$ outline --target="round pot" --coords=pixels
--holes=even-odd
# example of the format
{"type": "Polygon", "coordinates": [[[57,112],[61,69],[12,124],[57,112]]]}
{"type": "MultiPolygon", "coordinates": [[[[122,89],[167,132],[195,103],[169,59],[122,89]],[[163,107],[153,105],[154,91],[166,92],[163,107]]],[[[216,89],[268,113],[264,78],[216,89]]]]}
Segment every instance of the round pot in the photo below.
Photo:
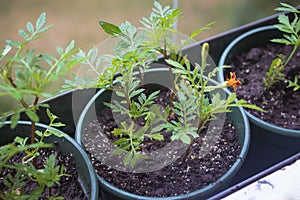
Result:
{"type": "MultiPolygon", "coordinates": [[[[65,155],[68,154],[73,154],[75,161],[76,169],[78,173],[78,180],[81,185],[84,192],[89,200],[98,200],[98,183],[95,172],[91,163],[86,153],[78,143],[74,139],[67,135],[63,137],[50,136],[45,139],[45,143],[51,143],[55,141],[57,145],[56,144],[57,151],[65,155]]],[[[9,143],[13,141],[16,136],[23,137],[28,137],[28,133],[30,133],[31,127],[31,122],[27,121],[19,121],[17,127],[13,129],[10,129],[10,122],[3,122],[7,125],[0,128],[1,140],[0,145],[4,145],[9,143]]],[[[45,124],[36,123],[36,129],[42,131],[48,127],[45,124]]]]}
{"type": "MultiPolygon", "coordinates": [[[[239,138],[239,142],[242,147],[239,157],[230,169],[214,183],[200,189],[191,193],[182,195],[163,198],[158,198],[138,195],[124,191],[112,185],[106,181],[98,175],[98,179],[102,190],[104,199],[122,199],[126,200],[131,199],[167,199],[165,200],[173,199],[171,200],[180,199],[205,199],[210,196],[218,192],[227,187],[231,180],[244,162],[247,153],[249,148],[250,138],[250,130],[248,120],[242,108],[233,108],[231,113],[227,113],[227,117],[232,121],[237,130],[239,138]]],[[[95,110],[100,110],[104,108],[103,102],[109,102],[111,97],[111,92],[103,89],[96,93],[94,97],[90,100],[84,109],[80,117],[77,125],[76,134],[76,139],[79,144],[83,144],[84,139],[82,136],[84,130],[92,120],[96,119],[95,110]]],[[[157,83],[161,83],[162,85],[166,85],[170,84],[170,78],[169,73],[167,68],[153,68],[155,69],[150,69],[145,72],[145,81],[148,75],[153,78],[154,78],[153,82],[157,83]]],[[[214,81],[211,81],[211,84],[218,84],[214,81]]]]}
{"type": "MultiPolygon", "coordinates": [[[[275,38],[282,37],[282,33],[276,29],[273,25],[269,25],[271,26],[266,26],[257,28],[244,33],[232,41],[227,47],[222,54],[219,61],[218,66],[228,65],[232,60],[239,52],[243,52],[248,50],[253,47],[271,43],[270,40],[275,38]]],[[[262,134],[265,140],[272,143],[277,146],[282,147],[292,148],[296,148],[300,150],[300,130],[289,129],[277,126],[262,120],[256,117],[247,111],[245,111],[250,121],[251,129],[252,127],[255,131],[252,130],[253,133],[262,134]]],[[[220,82],[224,81],[224,72],[222,68],[218,73],[218,81],[220,82]]]]}

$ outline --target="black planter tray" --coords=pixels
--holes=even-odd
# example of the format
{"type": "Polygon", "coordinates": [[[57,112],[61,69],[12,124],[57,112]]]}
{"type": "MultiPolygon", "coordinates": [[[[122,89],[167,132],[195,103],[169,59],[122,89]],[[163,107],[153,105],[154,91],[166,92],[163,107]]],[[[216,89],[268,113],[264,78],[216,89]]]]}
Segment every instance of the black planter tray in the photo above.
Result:
{"type": "MultiPolygon", "coordinates": [[[[276,165],[278,163],[300,152],[300,146],[297,148],[279,147],[269,143],[262,138],[259,133],[262,130],[251,124],[251,142],[249,151],[246,159],[240,170],[233,179],[230,187],[226,189],[218,195],[211,198],[216,199],[223,197],[256,180],[258,176],[261,177],[277,169],[282,166],[282,164],[276,165]]],[[[77,121],[80,113],[86,104],[89,98],[95,94],[95,90],[82,90],[80,91],[71,91],[60,95],[52,99],[49,99],[45,102],[49,103],[54,114],[56,113],[60,115],[60,120],[67,125],[61,129],[74,138],[75,126],[74,121],[77,121]],[[72,98],[78,98],[81,102],[73,105],[72,98]]],[[[189,54],[194,57],[199,57],[200,45],[207,41],[210,45],[210,55],[216,64],[217,63],[223,51],[232,40],[239,35],[251,29],[261,26],[275,24],[277,21],[277,15],[273,15],[231,30],[207,39],[196,43],[186,49],[189,54]]],[[[47,116],[41,118],[41,123],[47,123],[47,116]]]]}

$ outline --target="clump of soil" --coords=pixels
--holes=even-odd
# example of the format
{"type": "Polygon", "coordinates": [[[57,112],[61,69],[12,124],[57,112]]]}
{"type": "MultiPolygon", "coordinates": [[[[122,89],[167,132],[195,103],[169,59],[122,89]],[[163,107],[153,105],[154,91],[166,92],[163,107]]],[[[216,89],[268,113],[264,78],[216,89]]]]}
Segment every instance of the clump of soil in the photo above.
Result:
{"type": "Polygon", "coordinates": [[[293,81],[296,74],[300,81],[300,51],[298,50],[296,54],[285,68],[283,72],[286,76],[284,81],[278,82],[267,91],[264,88],[263,78],[268,70],[272,60],[280,54],[287,55],[292,51],[293,46],[286,46],[278,44],[269,44],[267,45],[253,48],[246,52],[242,52],[232,59],[231,68],[225,71],[225,77],[229,77],[229,71],[234,71],[236,74],[238,79],[241,80],[242,84],[237,90],[237,97],[240,99],[244,99],[249,103],[257,105],[267,111],[265,113],[249,109],[248,111],[255,116],[267,122],[284,128],[300,130],[300,107],[299,103],[300,99],[300,90],[294,92],[292,88],[287,88],[288,83],[287,79],[293,81]]]}
{"type": "MultiPolygon", "coordinates": [[[[93,154],[90,155],[92,162],[97,174],[113,185],[122,190],[139,195],[157,197],[177,196],[181,194],[186,194],[201,188],[217,181],[233,164],[239,157],[241,149],[238,136],[235,128],[231,122],[226,120],[225,124],[218,139],[210,151],[205,156],[199,155],[201,145],[205,144],[205,130],[200,134],[201,136],[192,142],[188,156],[183,155],[174,162],[158,170],[144,173],[131,173],[117,170],[104,164],[93,156],[93,154]]],[[[106,134],[110,143],[115,139],[111,132],[117,125],[114,121],[113,114],[109,108],[104,108],[98,115],[98,119],[90,123],[83,136],[85,149],[89,152],[97,152],[97,146],[102,144],[95,144],[95,138],[98,134],[106,134]],[[89,137],[92,133],[95,137],[89,137]]],[[[161,148],[169,143],[171,134],[164,132],[165,141],[151,141],[151,145],[147,144],[143,144],[145,149],[155,150],[161,148]]],[[[164,106],[168,104],[171,95],[169,91],[162,91],[156,103],[164,106]]]]}
{"type": "MultiPolygon", "coordinates": [[[[51,189],[51,196],[62,196],[66,200],[88,200],[84,193],[80,184],[78,181],[78,176],[75,165],[74,160],[74,156],[71,154],[67,155],[63,155],[56,151],[52,149],[40,149],[40,157],[36,159],[38,168],[43,168],[46,159],[53,153],[56,157],[56,166],[60,166],[64,165],[66,169],[65,173],[71,176],[65,176],[61,177],[60,181],[60,185],[55,184],[51,189]]],[[[16,171],[10,169],[5,168],[1,171],[0,180],[0,193],[4,193],[7,189],[2,180],[6,180],[9,173],[14,177],[16,171]]],[[[21,189],[26,194],[30,195],[37,186],[37,183],[28,178],[25,181],[25,186],[21,189]]],[[[12,158],[7,162],[14,163],[21,162],[21,161],[25,154],[23,153],[18,153],[12,158]]],[[[43,195],[38,199],[47,199],[48,194],[48,190],[43,193],[43,195]]]]}

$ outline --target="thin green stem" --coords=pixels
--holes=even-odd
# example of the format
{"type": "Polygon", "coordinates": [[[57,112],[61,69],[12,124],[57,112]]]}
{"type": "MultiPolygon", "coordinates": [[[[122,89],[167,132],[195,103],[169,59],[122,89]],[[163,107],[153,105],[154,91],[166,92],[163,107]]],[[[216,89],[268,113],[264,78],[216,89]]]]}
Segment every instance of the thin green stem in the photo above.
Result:
{"type": "Polygon", "coordinates": [[[295,44],[297,45],[294,45],[294,47],[288,58],[284,64],[284,67],[289,63],[292,57],[293,57],[297,50],[299,46],[299,44],[295,44]]]}

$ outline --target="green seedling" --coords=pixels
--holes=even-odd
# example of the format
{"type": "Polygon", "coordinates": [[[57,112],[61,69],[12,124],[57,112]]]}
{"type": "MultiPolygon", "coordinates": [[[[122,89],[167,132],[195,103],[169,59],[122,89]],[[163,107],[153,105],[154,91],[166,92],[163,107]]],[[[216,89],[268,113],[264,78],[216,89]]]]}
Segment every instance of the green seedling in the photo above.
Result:
{"type": "Polygon", "coordinates": [[[291,59],[295,54],[299,47],[300,43],[300,20],[298,16],[300,13],[300,11],[291,5],[284,3],[280,3],[281,7],[274,9],[277,11],[289,12],[293,14],[294,18],[293,20],[290,20],[289,16],[285,14],[279,14],[278,19],[279,24],[274,25],[276,28],[283,33],[283,38],[272,39],[271,41],[277,43],[288,45],[292,45],[293,49],[289,55],[278,55],[278,57],[273,60],[268,71],[267,70],[266,75],[263,81],[265,85],[265,90],[269,90],[274,84],[285,79],[285,75],[283,72],[284,68],[287,66],[291,59]]]}
{"type": "MultiPolygon", "coordinates": [[[[21,105],[11,110],[0,113],[0,121],[3,122],[10,118],[11,124],[10,126],[13,130],[17,125],[23,113],[28,117],[31,122],[31,130],[26,138],[15,137],[14,142],[0,147],[0,172],[5,168],[13,170],[17,173],[8,175],[8,179],[3,181],[8,190],[0,194],[0,199],[37,199],[47,189],[50,199],[60,199],[63,197],[50,197],[51,188],[54,184],[58,184],[61,177],[66,175],[64,166],[55,166],[56,160],[55,156],[51,155],[45,162],[44,168],[40,169],[37,168],[37,159],[40,158],[39,150],[43,148],[50,148],[54,145],[44,143],[44,139],[52,135],[59,137],[63,137],[65,135],[51,129],[51,127],[60,127],[64,125],[59,122],[53,122],[58,118],[49,111],[49,105],[40,102],[41,99],[53,97],[63,91],[48,91],[47,88],[57,81],[73,67],[81,63],[85,59],[79,54],[79,49],[74,47],[74,41],[71,41],[66,48],[57,47],[57,56],[45,53],[40,53],[35,50],[30,48],[30,44],[34,41],[39,39],[53,26],[45,24],[47,23],[46,13],[42,13],[38,18],[35,23],[27,22],[26,26],[26,30],[20,28],[19,33],[22,39],[21,41],[6,40],[6,46],[0,50],[0,96],[9,96],[21,105]],[[47,108],[46,112],[49,119],[49,127],[43,132],[36,129],[36,124],[40,119],[38,112],[41,108],[47,108]],[[22,188],[25,184],[26,177],[37,183],[36,189],[29,195],[24,193],[22,188]],[[12,157],[21,152],[25,153],[21,163],[12,163],[8,162],[12,157]]],[[[6,123],[0,123],[1,128],[6,123]]]]}

